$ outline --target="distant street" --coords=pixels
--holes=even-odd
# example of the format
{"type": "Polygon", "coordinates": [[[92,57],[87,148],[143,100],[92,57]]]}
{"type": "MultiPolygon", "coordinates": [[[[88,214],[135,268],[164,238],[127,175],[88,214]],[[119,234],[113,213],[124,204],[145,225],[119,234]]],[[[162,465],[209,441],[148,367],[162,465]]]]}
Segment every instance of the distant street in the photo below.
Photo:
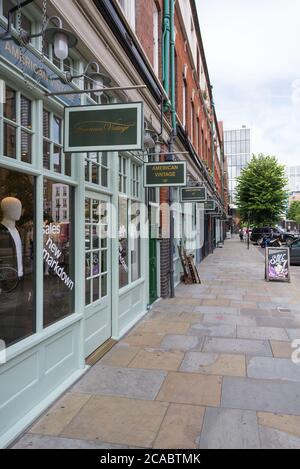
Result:
{"type": "Polygon", "coordinates": [[[299,289],[300,267],[292,267],[292,280],[290,284],[264,282],[264,250],[251,245],[250,249],[236,238],[225,242],[225,246],[218,249],[201,264],[200,273],[202,284],[189,286],[181,285],[176,288],[176,298],[155,303],[150,313],[49,410],[16,444],[14,448],[138,448],[300,448],[300,365],[292,362],[292,341],[300,338],[300,293],[299,289]]]}

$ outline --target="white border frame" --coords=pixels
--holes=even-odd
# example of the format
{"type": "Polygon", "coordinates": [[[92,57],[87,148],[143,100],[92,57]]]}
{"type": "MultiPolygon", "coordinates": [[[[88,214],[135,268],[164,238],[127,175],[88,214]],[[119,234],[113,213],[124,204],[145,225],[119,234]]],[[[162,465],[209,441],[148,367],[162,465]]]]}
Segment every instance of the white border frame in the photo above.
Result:
{"type": "Polygon", "coordinates": [[[188,203],[192,202],[199,203],[203,203],[207,202],[207,188],[205,187],[184,187],[186,188],[181,188],[180,195],[180,199],[181,203],[188,203]],[[186,189],[204,189],[205,191],[205,200],[201,199],[184,199],[183,201],[182,194],[183,190],[185,190],[186,189]]]}
{"type": "Polygon", "coordinates": [[[96,151],[100,152],[104,151],[111,152],[132,151],[144,149],[144,113],[143,102],[138,102],[134,103],[117,104],[101,105],[74,106],[65,107],[64,114],[63,152],[67,153],[84,153],[96,151]],[[71,112],[87,112],[93,110],[95,111],[100,110],[110,110],[112,109],[137,109],[137,135],[136,144],[128,145],[120,145],[118,146],[114,145],[98,146],[90,147],[92,146],[71,147],[69,144],[69,117],[71,112]]]}
{"type": "Polygon", "coordinates": [[[172,161],[168,162],[158,162],[144,163],[144,187],[186,187],[187,183],[187,162],[185,161],[172,161]],[[171,164],[183,165],[184,169],[184,181],[183,183],[171,184],[147,184],[146,181],[146,175],[147,175],[146,171],[147,167],[152,166],[164,166],[173,165],[171,164]]]}

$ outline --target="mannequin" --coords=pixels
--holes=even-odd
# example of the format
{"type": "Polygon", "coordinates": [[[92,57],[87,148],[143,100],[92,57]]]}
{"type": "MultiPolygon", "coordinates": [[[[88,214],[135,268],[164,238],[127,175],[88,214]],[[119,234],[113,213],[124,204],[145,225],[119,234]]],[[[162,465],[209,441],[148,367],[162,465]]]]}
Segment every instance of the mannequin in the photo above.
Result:
{"type": "Polygon", "coordinates": [[[22,248],[22,244],[21,240],[20,235],[16,227],[16,221],[20,220],[22,212],[22,205],[19,199],[12,197],[7,197],[2,200],[1,204],[1,208],[3,215],[1,222],[0,230],[2,235],[9,234],[11,238],[8,243],[8,245],[11,245],[11,239],[14,240],[12,244],[16,254],[17,262],[17,269],[19,278],[23,277],[23,269],[22,248]]]}

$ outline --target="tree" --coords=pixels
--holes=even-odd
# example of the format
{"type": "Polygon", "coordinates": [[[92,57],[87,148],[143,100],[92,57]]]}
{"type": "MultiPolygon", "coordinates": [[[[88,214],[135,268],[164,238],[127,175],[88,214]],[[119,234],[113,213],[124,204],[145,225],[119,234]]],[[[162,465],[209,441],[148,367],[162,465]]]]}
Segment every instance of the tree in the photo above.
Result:
{"type": "Polygon", "coordinates": [[[299,224],[300,224],[300,201],[294,201],[289,208],[287,215],[287,219],[290,220],[291,220],[299,224]]]}
{"type": "Polygon", "coordinates": [[[240,215],[242,221],[246,222],[250,216],[251,223],[257,226],[272,225],[279,221],[286,208],[287,193],[286,188],[288,181],[285,176],[285,166],[278,164],[276,157],[272,156],[266,156],[262,154],[253,155],[251,162],[242,170],[241,176],[237,178],[236,199],[240,215]]]}

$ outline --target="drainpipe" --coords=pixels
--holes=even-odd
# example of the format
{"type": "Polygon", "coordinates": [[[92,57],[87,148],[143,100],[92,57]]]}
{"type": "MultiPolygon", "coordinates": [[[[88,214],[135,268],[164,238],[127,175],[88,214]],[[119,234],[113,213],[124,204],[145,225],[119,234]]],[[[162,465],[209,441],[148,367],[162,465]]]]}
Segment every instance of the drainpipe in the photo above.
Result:
{"type": "MultiPolygon", "coordinates": [[[[175,140],[177,132],[176,109],[176,96],[175,61],[175,0],[170,0],[170,60],[171,94],[171,100],[172,132],[169,142],[169,147],[170,159],[173,160],[172,154],[175,140]]],[[[174,271],[174,257],[173,253],[174,243],[174,214],[172,209],[173,199],[173,189],[171,186],[169,189],[170,219],[170,298],[175,298],[174,271]]]]}
{"type": "Polygon", "coordinates": [[[169,78],[170,80],[170,0],[164,0],[164,4],[163,6],[164,10],[163,17],[163,30],[162,53],[162,72],[163,86],[165,90],[167,96],[169,97],[170,91],[169,78]]]}

